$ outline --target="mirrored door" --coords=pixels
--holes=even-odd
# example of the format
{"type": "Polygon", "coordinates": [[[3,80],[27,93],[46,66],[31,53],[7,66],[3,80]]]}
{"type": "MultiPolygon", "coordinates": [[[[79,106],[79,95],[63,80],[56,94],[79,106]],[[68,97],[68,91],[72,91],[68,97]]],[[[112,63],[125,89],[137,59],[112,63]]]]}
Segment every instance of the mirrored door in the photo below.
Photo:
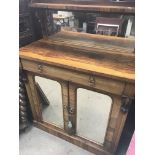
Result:
{"type": "Polygon", "coordinates": [[[78,88],[77,91],[77,135],[100,144],[103,144],[104,142],[106,131],[109,119],[110,112],[111,110],[112,100],[110,96],[92,91],[86,89],[80,88],[78,88]]]}
{"type": "Polygon", "coordinates": [[[37,76],[35,76],[35,82],[39,97],[40,101],[40,106],[41,106],[43,121],[44,121],[48,123],[52,124],[61,128],[64,128],[63,115],[62,96],[62,92],[60,83],[56,81],[49,79],[37,76]]]}

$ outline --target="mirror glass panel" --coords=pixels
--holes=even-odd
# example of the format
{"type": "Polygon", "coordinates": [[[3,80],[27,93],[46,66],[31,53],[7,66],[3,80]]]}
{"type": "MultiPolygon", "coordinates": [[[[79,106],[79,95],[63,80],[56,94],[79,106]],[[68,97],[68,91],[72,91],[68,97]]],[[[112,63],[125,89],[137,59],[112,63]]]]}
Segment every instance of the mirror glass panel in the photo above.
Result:
{"type": "Polygon", "coordinates": [[[127,38],[132,36],[133,38],[135,34],[131,33],[132,30],[133,32],[132,27],[134,27],[134,16],[130,15],[123,16],[120,14],[116,14],[96,13],[88,12],[64,11],[54,11],[53,13],[52,11],[53,17],[53,31],[61,31],[61,30],[78,32],[95,34],[98,35],[104,35],[121,37],[125,37],[127,38]]]}
{"type": "Polygon", "coordinates": [[[63,114],[62,101],[61,84],[56,81],[52,80],[37,76],[35,76],[36,88],[37,88],[40,100],[40,102],[42,110],[43,121],[53,124],[61,128],[63,128],[63,114]]]}
{"type": "Polygon", "coordinates": [[[81,88],[78,88],[77,91],[77,135],[100,144],[103,144],[107,127],[108,123],[109,116],[111,108],[112,103],[112,99],[109,96],[92,91],[81,88]]]}

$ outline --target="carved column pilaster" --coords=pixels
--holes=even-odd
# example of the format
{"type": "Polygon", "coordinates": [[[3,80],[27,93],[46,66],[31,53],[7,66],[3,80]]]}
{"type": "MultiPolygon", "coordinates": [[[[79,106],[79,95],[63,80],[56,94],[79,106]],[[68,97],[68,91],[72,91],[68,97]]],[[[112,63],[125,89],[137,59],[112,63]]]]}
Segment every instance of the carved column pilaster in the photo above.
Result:
{"type": "Polygon", "coordinates": [[[23,79],[23,74],[21,69],[20,68],[19,77],[19,117],[20,125],[20,129],[24,129],[28,127],[28,123],[27,112],[27,100],[26,91],[23,79]]]}

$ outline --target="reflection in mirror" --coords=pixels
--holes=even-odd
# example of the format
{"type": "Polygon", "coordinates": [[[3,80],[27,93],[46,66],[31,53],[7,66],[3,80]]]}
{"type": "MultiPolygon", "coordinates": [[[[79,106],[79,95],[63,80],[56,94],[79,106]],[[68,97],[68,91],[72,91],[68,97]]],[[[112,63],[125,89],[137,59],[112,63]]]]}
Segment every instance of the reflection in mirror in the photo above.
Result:
{"type": "Polygon", "coordinates": [[[112,99],[109,96],[92,91],[81,88],[78,88],[77,91],[77,135],[93,141],[100,144],[103,144],[105,136],[106,130],[108,123],[109,116],[112,103],[112,99]]]}
{"type": "Polygon", "coordinates": [[[61,11],[57,11],[53,13],[54,28],[53,26],[55,32],[62,30],[69,31],[79,32],[95,34],[100,35],[117,36],[126,37],[130,37],[131,35],[131,28],[134,23],[134,17],[129,15],[124,16],[117,14],[110,14],[98,13],[80,12],[72,11],[74,12],[61,11]]]}
{"type": "Polygon", "coordinates": [[[35,79],[36,85],[40,98],[41,104],[40,102],[42,109],[42,113],[43,121],[53,124],[61,128],[63,128],[63,117],[62,100],[61,85],[56,81],[55,81],[41,77],[36,76],[35,79]]]}

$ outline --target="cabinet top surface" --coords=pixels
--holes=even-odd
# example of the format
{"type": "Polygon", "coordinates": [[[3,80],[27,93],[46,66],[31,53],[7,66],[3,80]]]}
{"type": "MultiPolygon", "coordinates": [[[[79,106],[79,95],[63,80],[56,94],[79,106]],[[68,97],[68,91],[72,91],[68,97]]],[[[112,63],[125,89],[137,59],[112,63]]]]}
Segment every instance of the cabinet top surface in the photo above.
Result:
{"type": "Polygon", "coordinates": [[[114,37],[108,37],[88,34],[73,32],[68,32],[62,31],[52,36],[47,39],[42,39],[24,47],[20,48],[20,58],[36,61],[41,63],[50,64],[64,68],[75,70],[100,76],[108,77],[116,79],[134,82],[134,55],[133,51],[134,45],[134,40],[123,39],[114,37]]]}
{"type": "Polygon", "coordinates": [[[31,7],[38,8],[58,9],[67,10],[75,10],[92,11],[97,11],[110,12],[127,13],[134,13],[135,11],[135,1],[133,0],[123,0],[118,2],[111,0],[55,0],[32,0],[32,1],[30,4],[31,7]]]}

